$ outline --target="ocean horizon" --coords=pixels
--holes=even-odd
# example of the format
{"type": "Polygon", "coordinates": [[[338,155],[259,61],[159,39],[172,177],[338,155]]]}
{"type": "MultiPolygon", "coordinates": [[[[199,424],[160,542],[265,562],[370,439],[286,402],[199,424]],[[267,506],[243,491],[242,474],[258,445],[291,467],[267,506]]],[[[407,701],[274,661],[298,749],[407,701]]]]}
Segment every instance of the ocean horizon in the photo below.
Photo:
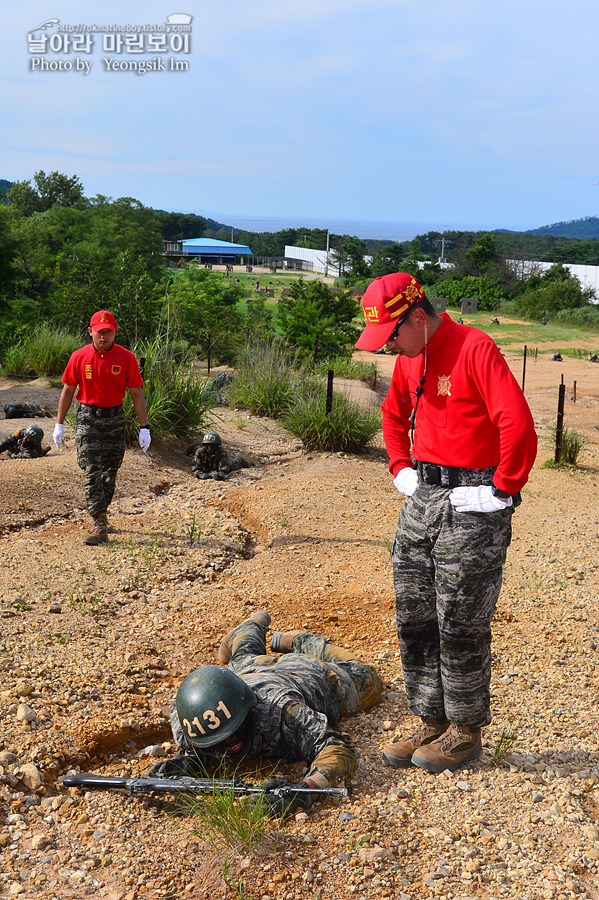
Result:
{"type": "Polygon", "coordinates": [[[243,230],[255,232],[275,232],[288,228],[309,228],[328,229],[331,233],[352,235],[364,239],[402,241],[411,240],[417,235],[433,231],[443,232],[452,230],[461,231],[482,231],[504,229],[515,231],[523,230],[499,224],[464,222],[422,222],[348,219],[327,219],[322,217],[272,216],[248,216],[205,211],[195,213],[212,219],[235,230],[243,230]]]}

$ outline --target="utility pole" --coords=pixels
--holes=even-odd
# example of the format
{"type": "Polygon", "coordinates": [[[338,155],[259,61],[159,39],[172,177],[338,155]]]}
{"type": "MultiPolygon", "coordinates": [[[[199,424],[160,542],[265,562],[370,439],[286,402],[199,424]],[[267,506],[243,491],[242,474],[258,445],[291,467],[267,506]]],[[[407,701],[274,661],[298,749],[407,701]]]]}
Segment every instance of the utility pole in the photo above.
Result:
{"type": "Polygon", "coordinates": [[[325,278],[328,274],[329,255],[330,237],[330,233],[328,229],[327,230],[326,250],[325,265],[325,270],[324,272],[325,278]]]}

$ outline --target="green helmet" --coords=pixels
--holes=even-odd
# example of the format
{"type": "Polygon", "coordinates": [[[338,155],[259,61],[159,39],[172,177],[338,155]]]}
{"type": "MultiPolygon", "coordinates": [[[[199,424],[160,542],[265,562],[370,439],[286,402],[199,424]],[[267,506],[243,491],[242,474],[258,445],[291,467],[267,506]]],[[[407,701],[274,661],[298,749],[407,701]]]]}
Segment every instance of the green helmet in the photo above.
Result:
{"type": "Polygon", "coordinates": [[[202,442],[203,445],[221,445],[222,443],[221,439],[219,434],[215,432],[209,432],[204,435],[202,442]]]}
{"type": "Polygon", "coordinates": [[[24,429],[23,433],[23,437],[29,439],[32,443],[38,447],[41,447],[42,442],[44,435],[44,433],[40,426],[35,425],[31,425],[24,429]]]}
{"type": "Polygon", "coordinates": [[[219,743],[234,733],[245,720],[250,710],[257,702],[257,697],[248,685],[229,669],[214,665],[207,665],[190,673],[180,685],[176,698],[176,706],[178,717],[186,739],[199,748],[209,747],[219,743]]]}

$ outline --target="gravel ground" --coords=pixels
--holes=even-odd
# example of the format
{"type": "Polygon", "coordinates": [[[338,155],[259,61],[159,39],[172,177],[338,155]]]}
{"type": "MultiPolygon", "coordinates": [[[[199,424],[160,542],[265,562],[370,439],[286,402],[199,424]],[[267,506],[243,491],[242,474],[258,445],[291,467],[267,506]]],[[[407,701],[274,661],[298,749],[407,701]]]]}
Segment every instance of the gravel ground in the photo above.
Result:
{"type": "MultiPolygon", "coordinates": [[[[514,536],[494,628],[493,723],[484,733],[485,753],[476,763],[448,776],[384,767],[379,750],[388,737],[410,726],[394,632],[390,550],[401,499],[392,486],[381,441],[363,456],[302,453],[301,444],[270,422],[227,410],[215,424],[229,445],[250,454],[255,465],[226,483],[196,482],[184,455],[174,446],[127,452],[110,518],[118,530],[107,546],[92,548],[80,543],[87,521],[72,439],[43,460],[0,462],[4,491],[0,509],[1,617],[0,658],[0,896],[10,898],[133,900],[236,897],[240,900],[308,897],[471,898],[599,898],[599,734],[597,660],[599,622],[596,595],[599,453],[599,368],[580,359],[557,364],[541,354],[527,372],[527,393],[541,437],[554,414],[561,373],[569,389],[565,423],[581,429],[586,441],[577,471],[542,468],[552,451],[544,439],[522,505],[514,517],[514,536]],[[354,648],[379,667],[387,686],[378,708],[342,723],[358,749],[359,765],[349,798],[321,803],[273,832],[263,848],[230,861],[228,889],[222,882],[225,853],[210,845],[189,816],[174,816],[166,801],[63,789],[60,778],[70,770],[130,775],[146,773],[156,759],[173,752],[167,721],[169,701],[189,669],[213,661],[223,632],[260,607],[271,612],[274,630],[304,626],[354,648]],[[506,731],[515,735],[511,752],[501,761],[493,760],[499,739],[506,731]],[[577,403],[569,387],[577,380],[577,403]]],[[[0,388],[5,400],[30,399],[56,406],[57,390],[44,383],[18,387],[5,382],[0,388]]],[[[355,384],[348,389],[367,403],[376,398],[355,384]]],[[[377,357],[385,380],[390,374],[391,356],[377,357]]],[[[279,766],[281,774],[297,778],[302,768],[279,766]]],[[[507,357],[519,378],[523,360],[507,357]]]]}

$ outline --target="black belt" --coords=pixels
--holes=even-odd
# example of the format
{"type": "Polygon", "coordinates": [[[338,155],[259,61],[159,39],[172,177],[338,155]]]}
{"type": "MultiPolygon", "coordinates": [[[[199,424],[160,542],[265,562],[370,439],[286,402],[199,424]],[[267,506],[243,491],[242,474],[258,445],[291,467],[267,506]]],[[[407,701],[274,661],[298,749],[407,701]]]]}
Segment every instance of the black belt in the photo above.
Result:
{"type": "Polygon", "coordinates": [[[81,403],[80,406],[90,411],[92,415],[101,418],[111,418],[120,414],[123,410],[123,405],[121,404],[111,407],[100,407],[81,403]]]}
{"type": "Polygon", "coordinates": [[[431,463],[417,461],[418,480],[426,484],[452,488],[463,485],[473,485],[492,484],[492,478],[495,468],[473,469],[468,469],[456,467],[443,466],[431,463]]]}

